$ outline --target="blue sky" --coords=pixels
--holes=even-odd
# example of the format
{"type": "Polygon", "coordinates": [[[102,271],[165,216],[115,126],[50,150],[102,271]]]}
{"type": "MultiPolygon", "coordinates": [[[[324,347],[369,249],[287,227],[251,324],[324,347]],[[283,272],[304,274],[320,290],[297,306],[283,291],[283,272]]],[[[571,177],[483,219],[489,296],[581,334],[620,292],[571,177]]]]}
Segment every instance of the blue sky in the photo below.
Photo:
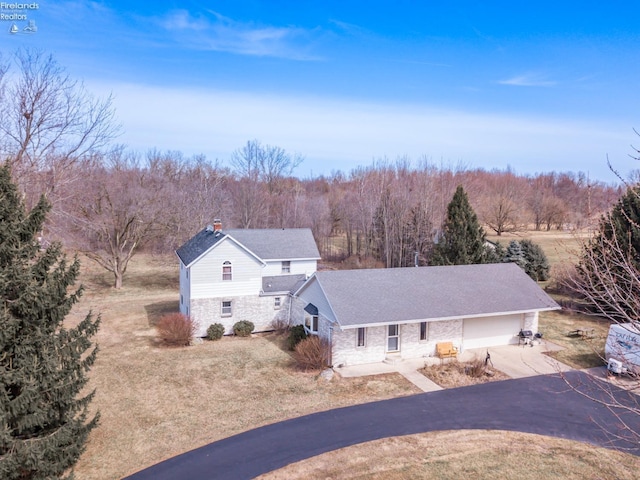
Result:
{"type": "Polygon", "coordinates": [[[2,55],[10,55],[18,46],[33,46],[52,53],[74,78],[82,79],[91,92],[102,97],[111,93],[124,134],[117,140],[141,152],[152,148],[178,150],[188,155],[201,153],[226,163],[232,152],[253,138],[306,157],[297,173],[301,176],[327,174],[405,155],[416,161],[424,157],[437,164],[493,169],[510,167],[520,174],[547,171],[584,171],[599,180],[615,181],[606,164],[607,155],[622,173],[640,167],[629,156],[640,143],[639,95],[640,63],[638,58],[640,5],[636,2],[489,2],[371,1],[276,2],[227,0],[198,2],[40,1],[38,9],[24,12],[39,27],[35,34],[10,34],[11,21],[0,22],[6,33],[0,45],[2,55]]]}

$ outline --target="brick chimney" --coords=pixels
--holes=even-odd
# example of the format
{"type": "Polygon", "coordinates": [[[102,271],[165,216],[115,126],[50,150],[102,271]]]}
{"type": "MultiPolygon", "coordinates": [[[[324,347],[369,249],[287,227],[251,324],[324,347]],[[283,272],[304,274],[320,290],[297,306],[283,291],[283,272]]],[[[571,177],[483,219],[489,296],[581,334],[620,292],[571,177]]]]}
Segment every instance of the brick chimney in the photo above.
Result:
{"type": "Polygon", "coordinates": [[[222,223],[220,219],[214,219],[213,227],[215,232],[221,231],[222,229],[222,223]]]}

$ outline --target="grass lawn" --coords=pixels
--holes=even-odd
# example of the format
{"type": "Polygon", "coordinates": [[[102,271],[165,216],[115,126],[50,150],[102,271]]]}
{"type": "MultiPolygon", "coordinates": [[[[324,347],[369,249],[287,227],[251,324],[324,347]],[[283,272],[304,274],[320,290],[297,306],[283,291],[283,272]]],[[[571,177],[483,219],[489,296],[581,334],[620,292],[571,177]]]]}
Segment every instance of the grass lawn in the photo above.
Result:
{"type": "Polygon", "coordinates": [[[97,389],[93,406],[101,411],[100,425],[92,432],[87,449],[75,469],[77,479],[117,479],[172,456],[251,428],[322,410],[417,393],[418,389],[398,374],[348,379],[336,378],[329,383],[318,379],[316,374],[296,371],[291,366],[291,357],[279,347],[280,338],[274,335],[257,335],[251,338],[224,338],[217,342],[206,342],[192,347],[167,348],[157,345],[153,323],[164,313],[178,309],[178,274],[175,257],[153,257],[144,255],[135,258],[125,278],[124,288],[119,291],[111,289],[111,278],[84,259],[81,280],[86,288],[85,294],[68,319],[72,324],[90,309],[102,313],[102,325],[97,336],[100,352],[91,373],[90,387],[97,389]]]}
{"type": "Polygon", "coordinates": [[[568,313],[564,311],[553,311],[551,312],[540,312],[539,329],[543,333],[544,338],[565,348],[559,351],[549,353],[553,358],[574,368],[582,369],[604,365],[604,347],[610,323],[606,321],[593,316],[576,313],[568,313]],[[579,329],[590,329],[594,330],[594,338],[585,338],[567,335],[569,332],[579,329]]]}
{"type": "MultiPolygon", "coordinates": [[[[398,374],[346,379],[338,376],[328,383],[313,374],[293,370],[291,356],[280,347],[282,339],[274,335],[255,335],[251,338],[230,338],[183,348],[165,348],[158,344],[153,325],[163,313],[178,309],[178,266],[174,256],[159,257],[140,255],[132,261],[121,291],[112,290],[110,276],[85,258],[80,281],[86,286],[85,295],[67,320],[72,325],[90,309],[102,315],[102,325],[97,337],[100,349],[97,361],[91,372],[90,387],[97,390],[92,407],[101,412],[100,425],[92,432],[87,449],[75,470],[78,479],[117,479],[180,453],[255,427],[327,409],[418,393],[418,389],[398,374]]],[[[355,446],[295,465],[271,478],[422,478],[467,477],[536,478],[547,476],[569,478],[635,478],[626,474],[640,466],[636,457],[559,440],[512,433],[458,431],[382,440],[375,444],[377,461],[371,462],[371,445],[355,446]]],[[[594,360],[588,349],[595,342],[565,337],[565,333],[594,320],[552,312],[541,317],[541,330],[549,340],[571,347],[557,359],[574,366],[589,366],[594,360]]],[[[550,245],[559,240],[546,235],[550,245]]]]}
{"type": "Polygon", "coordinates": [[[511,233],[503,233],[500,237],[485,229],[487,232],[487,239],[493,242],[499,242],[506,248],[511,240],[519,240],[528,239],[540,245],[544,251],[549,261],[552,266],[564,261],[574,261],[581,244],[581,239],[586,236],[586,232],[572,232],[552,230],[548,232],[546,231],[527,231],[511,233]]]}
{"type": "Polygon", "coordinates": [[[429,479],[456,479],[479,478],[536,480],[541,478],[584,479],[637,479],[640,462],[638,457],[577,442],[523,433],[476,430],[465,430],[430,433],[390,438],[366,443],[323,454],[258,477],[263,480],[332,479],[363,479],[384,480],[429,479]]]}

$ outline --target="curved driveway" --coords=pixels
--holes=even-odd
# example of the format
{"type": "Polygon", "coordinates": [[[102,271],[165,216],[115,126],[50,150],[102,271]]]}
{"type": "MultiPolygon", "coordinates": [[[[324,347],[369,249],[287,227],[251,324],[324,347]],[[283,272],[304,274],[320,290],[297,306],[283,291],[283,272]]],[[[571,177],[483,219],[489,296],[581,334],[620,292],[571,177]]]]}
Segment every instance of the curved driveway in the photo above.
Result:
{"type": "MultiPolygon", "coordinates": [[[[439,430],[478,429],[519,431],[576,440],[611,448],[626,448],[635,455],[640,455],[640,445],[617,438],[610,434],[624,435],[619,417],[640,432],[640,416],[620,411],[613,411],[575,391],[558,375],[545,375],[432,392],[326,411],[262,427],[221,440],[162,462],[128,477],[132,480],[219,479],[240,479],[251,478],[313,456],[352,445],[377,439],[439,430]]],[[[578,371],[565,373],[566,380],[573,386],[598,398],[606,398],[604,390],[608,390],[621,402],[638,407],[638,397],[578,371]]]]}

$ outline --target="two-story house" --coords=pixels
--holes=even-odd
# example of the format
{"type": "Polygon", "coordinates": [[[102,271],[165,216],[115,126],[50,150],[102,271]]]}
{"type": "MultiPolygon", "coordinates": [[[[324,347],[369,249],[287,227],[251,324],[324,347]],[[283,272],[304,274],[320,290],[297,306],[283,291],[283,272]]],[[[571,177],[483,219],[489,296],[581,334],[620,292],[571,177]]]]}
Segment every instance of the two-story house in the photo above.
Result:
{"type": "Polygon", "coordinates": [[[180,311],[198,323],[197,336],[205,336],[207,328],[214,323],[221,323],[225,328],[225,333],[232,333],[233,324],[241,320],[248,320],[254,323],[256,332],[272,330],[275,320],[293,324],[302,322],[303,312],[292,300],[292,295],[316,270],[320,254],[310,229],[239,229],[223,230],[220,221],[216,220],[213,225],[205,228],[176,250],[180,263],[180,311]]]}

